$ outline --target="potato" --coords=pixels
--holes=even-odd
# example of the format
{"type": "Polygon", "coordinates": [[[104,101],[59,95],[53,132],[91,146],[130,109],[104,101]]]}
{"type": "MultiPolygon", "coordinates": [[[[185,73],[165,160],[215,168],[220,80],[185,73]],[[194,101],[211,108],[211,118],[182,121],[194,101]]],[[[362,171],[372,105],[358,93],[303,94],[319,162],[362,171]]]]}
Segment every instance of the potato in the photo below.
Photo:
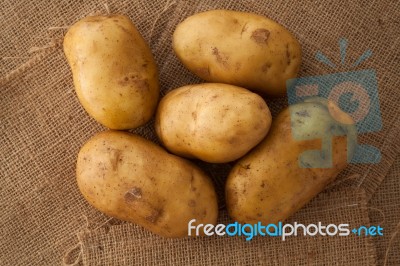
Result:
{"type": "Polygon", "coordinates": [[[301,59],[301,48],[299,43],[291,33],[279,24],[265,17],[251,13],[223,10],[213,10],[196,14],[187,18],[177,26],[173,36],[173,48],[177,56],[188,69],[201,78],[207,81],[231,84],[254,90],[272,96],[278,96],[286,94],[286,80],[296,77],[300,67],[301,59]]]}
{"type": "Polygon", "coordinates": [[[83,19],[71,26],[64,38],[64,51],[72,72],[76,92],[80,102],[91,117],[108,128],[115,129],[126,129],[135,128],[147,122],[153,116],[159,96],[159,87],[157,67],[150,50],[145,41],[128,17],[123,15],[109,15],[107,16],[90,16],[83,19]]]}
{"type": "Polygon", "coordinates": [[[215,224],[218,210],[216,194],[211,181],[202,171],[190,162],[176,156],[169,154],[160,147],[141,137],[120,131],[107,131],[98,134],[88,141],[80,150],[77,161],[77,181],[80,191],[89,203],[102,212],[110,216],[137,224],[156,234],[166,237],[183,237],[188,235],[188,222],[196,218],[198,224],[203,223],[215,224]]]}
{"type": "Polygon", "coordinates": [[[228,212],[233,219],[243,223],[256,223],[260,220],[263,224],[276,223],[286,219],[312,199],[347,166],[347,157],[351,158],[356,144],[356,130],[351,118],[331,102],[326,102],[319,100],[310,101],[293,105],[281,112],[273,122],[268,136],[250,153],[237,162],[229,174],[226,185],[226,200],[228,212]]]}
{"type": "Polygon", "coordinates": [[[207,162],[220,163],[232,161],[241,157],[261,141],[267,133],[271,124],[271,115],[267,105],[261,97],[245,89],[231,85],[214,83],[204,83],[206,84],[189,85],[173,90],[162,99],[157,110],[155,128],[160,139],[168,150],[178,155],[190,158],[196,158],[207,162]]]}

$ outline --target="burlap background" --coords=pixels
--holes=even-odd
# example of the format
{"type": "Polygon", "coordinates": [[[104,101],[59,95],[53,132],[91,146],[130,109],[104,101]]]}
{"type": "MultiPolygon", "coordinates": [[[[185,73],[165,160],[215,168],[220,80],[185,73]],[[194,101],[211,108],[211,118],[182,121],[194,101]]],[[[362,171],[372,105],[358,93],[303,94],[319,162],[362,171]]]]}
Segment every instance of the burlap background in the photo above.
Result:
{"type": "MultiPolygon", "coordinates": [[[[69,262],[81,251],[81,263],[94,265],[98,262],[138,262],[172,262],[173,254],[180,254],[176,264],[188,263],[184,247],[193,258],[192,264],[206,263],[222,256],[221,247],[235,255],[219,262],[227,264],[241,263],[245,257],[254,263],[259,262],[257,252],[268,254],[273,250],[280,254],[288,252],[288,257],[262,261],[267,264],[298,263],[308,264],[309,256],[304,253],[317,248],[317,255],[311,255],[316,264],[332,264],[338,261],[348,265],[363,261],[364,265],[374,264],[375,252],[368,239],[323,239],[327,244],[316,244],[309,238],[294,240],[289,246],[279,244],[270,250],[271,239],[257,239],[254,244],[255,248],[246,248],[241,239],[233,239],[224,248],[225,239],[187,240],[169,242],[143,232],[128,224],[118,225],[89,206],[80,195],[75,182],[75,157],[81,145],[91,136],[104,128],[88,117],[77,101],[73,88],[71,74],[59,44],[65,31],[64,27],[95,11],[106,12],[102,1],[13,1],[5,0],[0,6],[0,72],[1,118],[0,168],[1,216],[0,265],[58,265],[66,253],[80,242],[80,246],[66,258],[69,262]],[[103,250],[93,251],[89,246],[98,242],[105,246],[103,250]],[[201,252],[203,257],[196,261],[194,255],[201,252]],[[134,248],[156,246],[157,250],[134,248]],[[137,233],[140,242],[132,240],[137,233]],[[111,228],[106,235],[104,225],[111,228]],[[320,253],[330,255],[321,258],[320,253]]],[[[376,69],[383,124],[382,131],[361,136],[361,142],[379,147],[383,157],[382,163],[374,165],[353,165],[347,168],[329,190],[340,191],[351,188],[366,191],[366,199],[371,198],[390,168],[399,150],[399,93],[400,80],[398,73],[400,58],[400,1],[304,1],[297,3],[290,1],[211,1],[177,1],[107,1],[111,12],[128,14],[150,45],[158,64],[161,76],[162,94],[181,85],[201,82],[180,65],[171,48],[171,36],[176,24],[189,15],[200,11],[218,8],[251,11],[271,17],[291,30],[301,43],[304,55],[300,76],[320,75],[351,70],[350,64],[340,67],[338,41],[342,36],[349,40],[347,60],[352,63],[367,49],[371,49],[375,55],[360,65],[359,69],[376,69]],[[313,58],[318,49],[326,54],[339,67],[335,70],[325,66],[313,58]]],[[[386,217],[392,231],[399,218],[394,207],[398,206],[399,188],[382,186],[374,198],[376,205],[393,215],[386,217]]],[[[340,210],[333,212],[318,212],[315,219],[353,223],[367,222],[365,212],[340,210]]],[[[223,206],[222,183],[231,165],[212,165],[199,163],[215,180],[223,206]]],[[[266,99],[274,115],[286,104],[287,98],[277,99],[266,99]]],[[[147,126],[135,131],[139,134],[156,141],[151,121],[147,126]]],[[[388,237],[376,242],[380,263],[388,242],[388,237]]],[[[334,207],[338,200],[324,201],[322,196],[315,201],[318,210],[325,204],[334,207]]],[[[392,169],[392,184],[398,184],[399,167],[392,169]]],[[[389,262],[396,266],[396,258],[391,256],[389,262]]],[[[310,206],[302,211],[316,213],[310,206]]],[[[345,196],[343,202],[351,202],[345,196]]]]}
{"type": "MultiPolygon", "coordinates": [[[[239,237],[226,237],[171,240],[153,236],[137,226],[125,225],[112,226],[108,231],[103,229],[95,231],[80,233],[79,238],[83,247],[82,258],[84,265],[176,265],[216,265],[220,264],[233,265],[323,265],[375,265],[375,250],[371,238],[354,236],[346,237],[306,237],[302,236],[287,238],[284,242],[277,238],[268,237],[264,238],[258,237],[249,242],[239,237]]],[[[320,195],[288,221],[295,221],[307,224],[319,221],[324,224],[335,223],[342,223],[347,220],[352,221],[352,226],[369,224],[365,193],[351,191],[324,193],[320,195]]],[[[221,213],[220,223],[230,222],[225,211],[221,213]]]]}
{"type": "Polygon", "coordinates": [[[374,240],[376,244],[377,254],[379,265],[383,265],[386,259],[387,265],[400,265],[400,184],[399,180],[400,174],[400,156],[398,156],[385,179],[370,201],[369,214],[372,224],[381,224],[385,231],[384,237],[375,238],[374,240]]]}

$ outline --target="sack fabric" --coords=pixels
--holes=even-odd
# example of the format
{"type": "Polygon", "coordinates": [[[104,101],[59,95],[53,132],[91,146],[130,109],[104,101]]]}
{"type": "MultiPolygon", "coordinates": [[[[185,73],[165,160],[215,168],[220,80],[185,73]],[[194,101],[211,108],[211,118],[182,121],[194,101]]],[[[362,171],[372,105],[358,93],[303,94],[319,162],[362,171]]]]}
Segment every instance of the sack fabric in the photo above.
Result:
{"type": "Polygon", "coordinates": [[[374,238],[374,240],[376,247],[378,261],[378,265],[400,265],[400,184],[399,180],[400,174],[400,156],[398,156],[389,173],[370,201],[368,209],[370,218],[372,224],[381,224],[385,232],[383,237],[374,238]]]}
{"type": "MultiPolygon", "coordinates": [[[[178,265],[218,265],[219,263],[229,265],[304,265],[375,265],[376,256],[372,238],[355,236],[345,237],[307,237],[303,236],[289,237],[283,241],[278,237],[257,237],[248,242],[242,237],[205,237],[194,239],[188,238],[177,240],[173,240],[155,237],[140,227],[126,224],[114,226],[110,229],[85,232],[79,235],[82,246],[82,258],[84,265],[178,265]],[[166,249],[171,251],[166,253],[166,249]]],[[[323,193],[290,219],[287,223],[295,221],[305,224],[320,222],[326,225],[332,223],[340,224],[348,220],[352,221],[352,226],[357,226],[369,224],[368,214],[365,194],[351,190],[337,192],[323,193]]],[[[229,223],[226,212],[222,212],[219,223],[229,223]]]]}
{"type": "MultiPolygon", "coordinates": [[[[0,151],[1,232],[0,249],[0,265],[54,265],[71,263],[89,265],[101,265],[162,264],[166,263],[199,265],[214,264],[309,264],[374,265],[377,261],[381,262],[390,243],[388,265],[396,265],[399,253],[392,250],[400,233],[395,235],[396,225],[400,219],[398,215],[399,189],[398,185],[399,167],[393,167],[389,175],[391,179],[380,186],[399,153],[399,96],[400,78],[398,74],[400,62],[400,2],[387,0],[377,1],[284,1],[222,0],[186,1],[182,0],[154,1],[137,0],[87,1],[4,0],[0,6],[0,151]],[[90,14],[122,13],[130,17],[149,44],[159,67],[162,95],[178,86],[203,82],[183,67],[173,52],[171,46],[171,36],[177,24],[190,15],[210,9],[227,9],[252,12],[270,17],[289,29],[300,42],[303,52],[303,61],[299,77],[328,75],[333,73],[372,69],[376,72],[383,128],[379,131],[359,135],[359,142],[374,146],[380,150],[383,159],[377,164],[351,164],[327,190],[293,217],[312,223],[323,221],[331,223],[345,221],[353,225],[369,223],[368,212],[375,222],[376,211],[372,213],[370,205],[384,211],[387,223],[395,238],[390,242],[389,236],[379,239],[348,237],[319,238],[296,237],[282,243],[274,238],[257,238],[248,244],[241,238],[213,238],[165,240],[144,231],[136,226],[107,217],[90,206],[80,194],[75,179],[76,156],[83,143],[96,133],[105,129],[88,116],[79,103],[75,94],[70,70],[62,50],[62,39],[68,27],[78,20],[90,14]],[[346,38],[349,44],[345,65],[340,65],[339,39],[346,38]],[[314,59],[317,51],[324,53],[337,67],[331,68],[314,59]],[[356,68],[351,65],[368,48],[374,54],[356,68]],[[359,208],[334,208],[358,203],[359,208]]],[[[224,181],[232,164],[215,165],[197,162],[213,179],[219,195],[222,221],[226,221],[223,190],[224,181]]],[[[153,120],[144,126],[132,131],[158,143],[154,131],[153,120]]],[[[274,117],[287,104],[287,97],[266,100],[274,117]]]]}

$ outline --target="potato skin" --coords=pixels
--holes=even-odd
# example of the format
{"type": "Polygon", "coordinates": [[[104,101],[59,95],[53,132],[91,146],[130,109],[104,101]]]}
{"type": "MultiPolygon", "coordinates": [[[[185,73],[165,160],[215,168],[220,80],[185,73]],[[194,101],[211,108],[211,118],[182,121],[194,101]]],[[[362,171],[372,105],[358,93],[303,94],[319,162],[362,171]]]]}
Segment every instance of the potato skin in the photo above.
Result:
{"type": "Polygon", "coordinates": [[[134,25],[126,15],[109,15],[107,16],[91,16],[84,18],[71,26],[64,38],[64,51],[73,74],[73,79],[78,99],[90,116],[105,126],[112,129],[126,129],[135,128],[144,124],[151,118],[155,110],[159,95],[159,85],[157,68],[150,49],[134,25]]]}
{"type": "Polygon", "coordinates": [[[256,223],[260,221],[264,224],[275,223],[283,221],[303,206],[324,189],[327,184],[334,180],[338,173],[347,166],[347,154],[352,155],[356,141],[356,131],[351,119],[348,115],[333,107],[332,103],[326,104],[317,101],[315,102],[307,102],[293,105],[281,112],[273,122],[268,136],[250,153],[237,162],[229,174],[226,185],[226,200],[228,212],[233,219],[242,223],[256,223]],[[342,132],[348,132],[349,144],[346,148],[346,136],[337,136],[332,139],[332,168],[308,168],[300,167],[299,162],[304,164],[309,163],[315,167],[319,167],[321,161],[308,154],[303,161],[298,159],[300,154],[308,150],[320,150],[322,141],[320,136],[338,135],[342,132]],[[347,121],[349,124],[341,124],[329,115],[334,110],[334,117],[340,117],[340,121],[347,121]],[[298,136],[294,140],[292,128],[296,128],[298,136]],[[290,113],[293,112],[292,120],[290,113]]]}
{"type": "Polygon", "coordinates": [[[160,140],[169,151],[181,156],[200,159],[207,162],[216,163],[222,163],[232,161],[241,157],[260,142],[266,136],[271,124],[271,116],[268,106],[260,96],[245,89],[231,85],[214,83],[204,83],[206,84],[188,85],[171,91],[161,100],[157,110],[155,127],[160,140]]]}
{"type": "Polygon", "coordinates": [[[173,48],[177,56],[186,67],[195,74],[206,81],[232,84],[272,96],[280,96],[286,94],[286,80],[296,77],[301,63],[301,48],[299,43],[289,31],[274,21],[262,16],[250,13],[226,10],[212,10],[193,15],[187,18],[177,26],[173,36],[173,48]]]}
{"type": "Polygon", "coordinates": [[[106,131],[96,135],[87,142],[80,150],[77,161],[77,182],[80,190],[87,201],[97,209],[110,216],[137,224],[156,234],[166,237],[183,237],[188,235],[188,222],[193,219],[197,219],[197,224],[204,223],[216,224],[218,210],[216,194],[211,180],[198,168],[190,162],[176,156],[169,154],[160,147],[142,137],[124,132],[116,131],[106,131]]]}

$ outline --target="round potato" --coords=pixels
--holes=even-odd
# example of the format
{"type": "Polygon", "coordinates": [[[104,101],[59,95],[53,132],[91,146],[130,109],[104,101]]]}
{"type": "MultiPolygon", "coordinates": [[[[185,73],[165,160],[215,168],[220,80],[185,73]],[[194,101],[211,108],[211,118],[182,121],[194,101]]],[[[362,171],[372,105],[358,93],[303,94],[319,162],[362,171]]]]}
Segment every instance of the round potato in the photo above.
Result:
{"type": "Polygon", "coordinates": [[[268,136],[250,153],[237,162],[228,177],[226,185],[226,198],[227,208],[231,217],[239,222],[252,224],[260,221],[264,224],[275,223],[283,221],[303,206],[324,189],[326,185],[335,179],[339,172],[345,168],[353,153],[356,143],[356,130],[351,118],[331,102],[325,102],[318,100],[293,105],[281,112],[273,122],[268,136]]]}
{"type": "Polygon", "coordinates": [[[187,68],[202,79],[212,82],[218,82],[236,85],[272,96],[278,96],[286,94],[286,80],[296,77],[301,63],[301,48],[299,43],[291,33],[279,24],[265,17],[250,13],[225,10],[213,10],[196,14],[187,18],[177,26],[173,36],[173,48],[177,56],[187,68]]]}
{"type": "Polygon", "coordinates": [[[123,15],[110,15],[106,16],[89,16],[72,25],[64,37],[64,51],[72,71],[75,88],[79,100],[90,116],[105,126],[112,129],[126,129],[135,128],[147,122],[153,116],[159,96],[159,86],[157,68],[151,52],[145,41],[128,17],[123,15]]]}
{"type": "Polygon", "coordinates": [[[271,124],[271,115],[267,105],[260,96],[245,89],[231,85],[214,83],[204,83],[206,84],[189,85],[173,90],[162,99],[157,110],[155,128],[160,139],[167,149],[176,154],[184,157],[200,159],[207,162],[220,163],[232,161],[241,157],[261,141],[267,133],[271,124]]]}
{"type": "Polygon", "coordinates": [[[119,131],[107,131],[98,134],[88,141],[80,150],[77,161],[77,181],[80,191],[89,203],[102,212],[113,217],[140,225],[156,234],[167,237],[181,237],[188,236],[188,222],[195,218],[197,224],[216,224],[218,210],[216,194],[211,180],[198,168],[188,161],[168,153],[158,146],[142,137],[119,131]]]}

